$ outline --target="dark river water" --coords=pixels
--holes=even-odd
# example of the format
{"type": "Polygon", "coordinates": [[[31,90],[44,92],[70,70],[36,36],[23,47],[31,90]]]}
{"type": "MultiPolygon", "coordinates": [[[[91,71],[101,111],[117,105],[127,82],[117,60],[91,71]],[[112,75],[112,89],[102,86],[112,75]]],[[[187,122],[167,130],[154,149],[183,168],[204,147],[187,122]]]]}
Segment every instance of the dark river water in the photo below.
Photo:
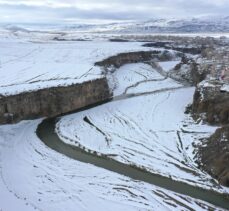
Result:
{"type": "Polygon", "coordinates": [[[60,140],[58,136],[55,132],[56,121],[58,121],[58,118],[54,118],[45,120],[40,124],[37,130],[37,134],[44,144],[45,144],[50,148],[72,159],[82,162],[91,164],[128,177],[133,179],[145,182],[151,184],[182,194],[205,201],[225,209],[229,209],[229,196],[225,195],[212,191],[203,189],[186,184],[181,182],[175,181],[169,178],[154,174],[148,172],[136,167],[121,163],[110,158],[106,157],[102,157],[84,151],[78,147],[69,145],[60,140]]]}

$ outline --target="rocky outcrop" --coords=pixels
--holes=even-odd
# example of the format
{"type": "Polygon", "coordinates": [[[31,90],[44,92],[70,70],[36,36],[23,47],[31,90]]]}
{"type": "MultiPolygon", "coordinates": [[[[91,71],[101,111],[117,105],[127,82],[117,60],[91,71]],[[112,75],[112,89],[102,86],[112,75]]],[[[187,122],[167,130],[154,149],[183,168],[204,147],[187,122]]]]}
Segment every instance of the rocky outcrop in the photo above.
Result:
{"type": "Polygon", "coordinates": [[[198,154],[199,160],[198,162],[201,168],[202,168],[214,177],[223,185],[229,187],[229,126],[225,126],[225,127],[219,129],[208,139],[204,141],[206,141],[206,145],[201,146],[199,149],[198,154]]]}
{"type": "Polygon", "coordinates": [[[95,63],[95,65],[100,66],[107,68],[108,67],[113,66],[116,68],[118,68],[122,66],[123,65],[133,63],[148,62],[152,60],[165,61],[169,61],[173,59],[176,55],[173,54],[167,51],[141,51],[139,52],[122,53],[115,56],[110,57],[102,61],[95,63]]]}
{"type": "Polygon", "coordinates": [[[16,122],[21,120],[38,118],[41,117],[51,117],[66,113],[71,112],[77,109],[101,102],[110,99],[112,94],[110,93],[106,78],[103,78],[95,80],[86,82],[81,84],[77,84],[66,87],[55,87],[46,89],[38,90],[34,92],[30,92],[22,93],[17,95],[5,97],[0,98],[0,124],[16,122]]]}
{"type": "Polygon", "coordinates": [[[209,71],[205,69],[202,69],[199,64],[198,64],[194,61],[192,61],[191,64],[191,70],[192,84],[196,86],[206,78],[209,73],[209,71]]]}
{"type": "Polygon", "coordinates": [[[182,63],[177,64],[175,68],[169,73],[171,77],[175,79],[180,81],[187,82],[190,84],[195,86],[206,78],[207,74],[209,73],[208,70],[204,69],[202,69],[200,65],[193,59],[188,58],[185,56],[183,56],[181,62],[182,63]]]}
{"type": "Polygon", "coordinates": [[[158,55],[161,52],[159,51],[139,51],[141,52],[138,52],[122,53],[115,56],[110,57],[102,61],[95,63],[95,65],[99,66],[108,67],[113,66],[116,68],[118,68],[125,64],[133,63],[144,62],[148,61],[154,58],[154,56],[158,55]]]}
{"type": "Polygon", "coordinates": [[[229,92],[225,92],[221,91],[222,83],[219,81],[213,81],[209,82],[205,81],[198,85],[195,92],[194,97],[192,108],[194,116],[198,116],[200,115],[209,123],[214,125],[217,124],[229,124],[229,92]]]}

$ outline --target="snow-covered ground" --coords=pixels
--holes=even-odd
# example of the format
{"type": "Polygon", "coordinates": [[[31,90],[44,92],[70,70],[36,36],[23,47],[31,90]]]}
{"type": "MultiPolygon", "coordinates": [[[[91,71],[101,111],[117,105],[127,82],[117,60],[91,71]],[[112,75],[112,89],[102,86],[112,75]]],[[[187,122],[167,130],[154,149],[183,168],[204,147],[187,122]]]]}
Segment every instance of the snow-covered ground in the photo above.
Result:
{"type": "Polygon", "coordinates": [[[113,89],[114,95],[115,96],[127,93],[128,89],[131,87],[135,85],[137,86],[138,84],[143,83],[150,80],[164,80],[164,77],[155,71],[150,65],[142,63],[138,63],[136,64],[126,64],[115,70],[115,72],[108,75],[110,88],[111,87],[113,89]]]}
{"type": "Polygon", "coordinates": [[[151,185],[122,176],[92,165],[79,162],[66,157],[50,149],[41,142],[36,136],[35,131],[41,120],[35,121],[27,121],[14,125],[0,126],[0,210],[8,211],[55,210],[55,211],[62,210],[93,210],[98,211],[129,210],[131,211],[138,210],[202,210],[215,207],[204,202],[151,185]]]}
{"type": "Polygon", "coordinates": [[[158,174],[191,184],[203,187],[208,189],[213,188],[219,191],[223,191],[221,187],[216,184],[209,175],[199,170],[195,164],[192,144],[200,138],[207,137],[214,132],[216,128],[202,125],[196,125],[184,114],[185,108],[191,101],[194,92],[194,88],[187,88],[183,89],[166,91],[119,101],[112,102],[86,111],[64,117],[58,122],[56,130],[63,141],[67,143],[83,147],[89,150],[95,151],[102,154],[109,155],[114,159],[127,164],[132,164],[145,169],[151,172],[158,174]]]}
{"type": "Polygon", "coordinates": [[[194,92],[195,88],[185,88],[180,84],[169,78],[164,78],[154,69],[147,64],[136,64],[126,65],[120,68],[113,74],[116,82],[114,94],[126,94],[127,98],[123,100],[114,101],[92,109],[63,117],[58,123],[56,130],[63,141],[69,144],[76,145],[101,154],[110,156],[114,159],[127,164],[132,164],[149,171],[158,174],[191,184],[191,185],[203,187],[207,189],[214,189],[221,192],[228,191],[220,186],[206,173],[199,170],[194,160],[195,154],[193,144],[201,138],[209,137],[217,128],[199,124],[195,124],[189,116],[184,114],[187,105],[192,102],[194,92]],[[135,94],[129,96],[128,94],[135,94]]]}
{"type": "MultiPolygon", "coordinates": [[[[125,94],[136,94],[150,92],[158,91],[159,90],[168,88],[174,88],[181,87],[181,84],[177,83],[171,79],[161,75],[158,71],[148,64],[142,63],[135,63],[133,64],[127,64],[122,66],[114,71],[115,70],[111,71],[112,73],[107,74],[108,79],[110,88],[114,91],[113,92],[114,96],[117,96],[125,94]]],[[[172,67],[173,64],[178,62],[176,61],[169,61],[171,62],[166,62],[172,67]]],[[[166,75],[167,70],[163,65],[163,69],[165,73],[165,74],[162,75],[166,75]]]]}
{"type": "Polygon", "coordinates": [[[0,95],[10,95],[28,91],[50,87],[61,86],[68,86],[68,85],[80,83],[98,78],[103,77],[102,70],[100,67],[94,66],[94,63],[119,53],[135,51],[146,51],[150,49],[142,47],[142,43],[135,43],[131,42],[123,43],[117,43],[105,41],[98,41],[94,42],[86,41],[82,42],[78,41],[72,42],[56,42],[52,41],[40,43],[34,43],[21,40],[15,41],[15,39],[0,39],[0,95]]]}
{"type": "Polygon", "coordinates": [[[147,93],[160,91],[164,91],[168,89],[175,89],[181,87],[182,87],[182,85],[178,83],[174,83],[174,81],[168,78],[167,79],[155,81],[148,81],[144,83],[140,83],[131,87],[128,88],[126,93],[129,94],[136,94],[147,93]]]}
{"type": "MultiPolygon", "coordinates": [[[[112,210],[187,210],[191,209],[198,210],[205,210],[212,206],[198,200],[185,196],[151,185],[122,176],[91,165],[72,160],[50,149],[41,142],[36,136],[35,131],[40,120],[36,121],[28,121],[13,125],[0,126],[0,210],[8,211],[21,210],[76,210],[95,210],[112,210]]],[[[170,144],[166,147],[164,144],[160,147],[155,146],[155,152],[150,154],[154,156],[158,156],[158,147],[162,152],[164,156],[163,150],[171,154],[175,147],[170,144]]],[[[133,135],[141,133],[133,121],[132,126],[138,130],[133,135]]],[[[178,153],[176,162],[180,165],[179,160],[182,156],[178,153]]],[[[121,124],[125,125],[125,115],[123,115],[123,119],[121,124]]],[[[92,140],[100,140],[96,134],[92,140]]],[[[147,136],[142,133],[141,137],[145,137],[147,142],[147,136]]],[[[133,143],[129,142],[129,147],[133,147],[133,143]]],[[[135,152],[137,157],[139,157],[140,152],[135,152]]],[[[100,117],[101,113],[97,109],[97,113],[100,117]]],[[[142,146],[146,145],[143,139],[142,146]]],[[[93,135],[90,130],[89,128],[89,133],[93,135]]],[[[146,153],[146,149],[142,152],[146,153]]],[[[99,108],[104,110],[104,107],[99,108]]],[[[157,145],[158,143],[151,143],[157,145]]]]}
{"type": "Polygon", "coordinates": [[[229,92],[229,84],[226,84],[222,86],[221,91],[229,92]]]}
{"type": "Polygon", "coordinates": [[[164,71],[168,72],[173,69],[176,65],[180,63],[180,60],[176,60],[178,61],[171,61],[159,62],[159,64],[164,70],[164,71]]]}

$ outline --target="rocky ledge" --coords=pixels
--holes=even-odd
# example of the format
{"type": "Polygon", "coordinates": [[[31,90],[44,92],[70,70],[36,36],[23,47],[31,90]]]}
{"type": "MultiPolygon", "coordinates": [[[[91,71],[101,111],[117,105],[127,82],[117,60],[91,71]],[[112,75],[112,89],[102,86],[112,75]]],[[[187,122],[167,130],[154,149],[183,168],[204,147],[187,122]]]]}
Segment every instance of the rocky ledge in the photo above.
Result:
{"type": "Polygon", "coordinates": [[[164,50],[163,51],[157,50],[153,50],[155,51],[142,51],[136,52],[122,53],[108,58],[102,61],[95,63],[95,65],[104,67],[105,68],[113,66],[113,67],[118,68],[122,66],[123,65],[132,63],[149,62],[154,60],[163,61],[169,61],[175,58],[180,56],[180,53],[172,53],[168,51],[164,50]]]}

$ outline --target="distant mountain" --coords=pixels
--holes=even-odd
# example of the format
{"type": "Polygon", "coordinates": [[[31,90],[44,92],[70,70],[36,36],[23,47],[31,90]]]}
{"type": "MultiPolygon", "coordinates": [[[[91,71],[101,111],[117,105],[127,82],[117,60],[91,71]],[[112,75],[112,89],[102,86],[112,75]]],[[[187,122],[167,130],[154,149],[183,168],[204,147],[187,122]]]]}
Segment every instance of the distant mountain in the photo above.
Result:
{"type": "Polygon", "coordinates": [[[137,22],[126,22],[120,23],[100,24],[57,24],[59,25],[51,24],[34,24],[24,25],[22,24],[8,25],[4,28],[14,32],[19,31],[28,32],[33,30],[40,31],[58,31],[83,32],[90,32],[113,33],[221,33],[229,33],[229,16],[225,17],[214,17],[210,16],[202,18],[182,19],[152,19],[147,21],[137,22]]]}
{"type": "Polygon", "coordinates": [[[212,32],[210,33],[219,32],[229,32],[229,16],[227,17],[219,17],[215,18],[211,17],[199,18],[200,19],[195,18],[191,19],[174,19],[170,20],[162,19],[155,19],[147,21],[141,22],[123,23],[119,23],[110,25],[100,26],[96,26],[93,30],[110,32],[135,33],[201,33],[212,32]]]}
{"type": "Polygon", "coordinates": [[[5,28],[5,29],[10,31],[13,32],[20,32],[18,31],[23,32],[28,32],[30,31],[22,27],[11,25],[7,25],[3,27],[5,28]]]}

